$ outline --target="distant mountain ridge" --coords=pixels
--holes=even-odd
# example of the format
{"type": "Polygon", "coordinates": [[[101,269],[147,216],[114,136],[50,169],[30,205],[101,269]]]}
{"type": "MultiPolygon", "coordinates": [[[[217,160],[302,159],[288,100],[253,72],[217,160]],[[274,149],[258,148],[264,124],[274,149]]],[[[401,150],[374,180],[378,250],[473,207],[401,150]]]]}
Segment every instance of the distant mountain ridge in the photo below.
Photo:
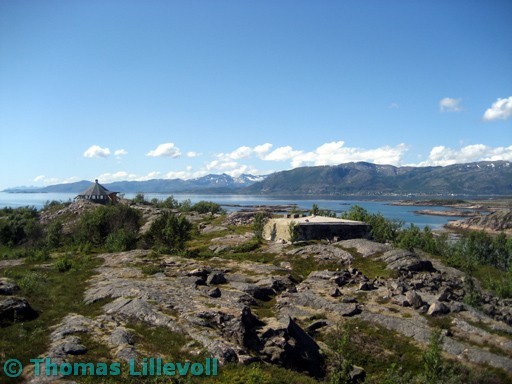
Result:
{"type": "MultiPolygon", "coordinates": [[[[334,166],[316,166],[296,168],[291,170],[277,172],[267,176],[242,175],[234,178],[226,174],[216,175],[212,174],[192,180],[172,179],[156,179],[144,181],[122,181],[102,184],[109,190],[124,193],[229,193],[275,195],[316,196],[364,195],[368,196],[417,194],[418,195],[512,195],[512,163],[507,161],[485,161],[472,163],[443,166],[416,167],[410,166],[399,167],[388,165],[381,165],[363,162],[347,163],[334,166]]],[[[42,188],[12,188],[4,192],[57,192],[78,193],[88,188],[92,181],[82,181],[74,183],[53,185],[42,188]]]]}
{"type": "Polygon", "coordinates": [[[445,166],[416,167],[410,166],[399,167],[388,165],[380,165],[363,162],[341,164],[336,166],[323,166],[303,167],[271,174],[263,181],[244,189],[245,193],[272,195],[324,195],[328,196],[347,195],[389,195],[396,194],[400,195],[413,194],[440,195],[460,194],[467,195],[512,195],[512,164],[507,161],[487,161],[445,166]]]}
{"type": "MultiPolygon", "coordinates": [[[[265,176],[256,176],[248,174],[243,174],[235,178],[225,174],[218,175],[210,174],[199,178],[187,180],[179,179],[155,179],[143,181],[121,181],[109,183],[100,183],[111,191],[126,193],[136,193],[140,192],[151,193],[168,193],[191,192],[202,192],[221,193],[228,192],[249,186],[256,182],[264,180],[265,176]]],[[[29,187],[29,188],[22,187],[5,189],[4,192],[19,193],[79,193],[85,190],[91,185],[92,181],[83,180],[78,182],[52,185],[40,188],[29,187]]]]}

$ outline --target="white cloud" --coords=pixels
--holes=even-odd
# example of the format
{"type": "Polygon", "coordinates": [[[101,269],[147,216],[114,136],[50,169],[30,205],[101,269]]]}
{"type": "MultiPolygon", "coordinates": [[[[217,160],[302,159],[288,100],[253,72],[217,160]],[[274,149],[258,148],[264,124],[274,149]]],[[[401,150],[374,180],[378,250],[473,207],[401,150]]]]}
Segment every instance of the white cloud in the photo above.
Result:
{"type": "Polygon", "coordinates": [[[481,144],[475,144],[473,145],[468,145],[459,149],[454,149],[443,146],[437,146],[432,149],[427,160],[418,164],[420,166],[443,166],[461,163],[465,163],[481,161],[497,161],[499,160],[512,161],[512,145],[508,147],[491,147],[481,144]]]}
{"type": "Polygon", "coordinates": [[[122,156],[126,155],[129,153],[125,150],[123,149],[119,149],[114,152],[114,155],[119,157],[122,156]]]}
{"type": "MultiPolygon", "coordinates": [[[[51,185],[70,182],[71,181],[64,180],[54,177],[47,177],[44,175],[39,175],[32,180],[35,182],[44,185],[51,185]]],[[[69,180],[76,181],[76,177],[75,179],[74,177],[69,179],[69,180]]]]}
{"type": "Polygon", "coordinates": [[[296,167],[308,165],[335,165],[348,162],[366,161],[378,164],[383,164],[400,165],[403,154],[407,151],[407,146],[403,143],[393,147],[389,146],[385,146],[373,149],[367,149],[348,147],[344,146],[344,141],[324,143],[318,147],[313,151],[305,152],[301,150],[296,150],[289,146],[281,147],[273,151],[264,157],[264,160],[273,161],[278,161],[291,160],[292,167],[296,167]]]}
{"type": "Polygon", "coordinates": [[[138,180],[138,176],[135,174],[131,174],[125,171],[117,171],[119,172],[111,173],[104,173],[98,176],[97,179],[98,179],[100,183],[108,183],[116,181],[131,181],[138,180]]]}
{"type": "Polygon", "coordinates": [[[231,159],[236,160],[237,160],[249,157],[253,152],[252,148],[245,146],[243,146],[236,149],[236,150],[232,152],[228,155],[231,159]]]}
{"type": "Polygon", "coordinates": [[[392,103],[387,107],[390,109],[399,109],[400,107],[401,106],[397,103],[394,102],[392,103]]]}
{"type": "Polygon", "coordinates": [[[198,157],[202,155],[203,154],[192,151],[188,151],[190,152],[187,152],[186,156],[190,158],[193,158],[198,157]]]}
{"type": "Polygon", "coordinates": [[[248,158],[254,155],[258,156],[259,158],[263,158],[273,145],[269,143],[264,144],[255,146],[256,147],[243,146],[239,147],[233,151],[229,153],[221,153],[216,156],[219,160],[223,161],[227,161],[238,160],[248,158]]]}
{"type": "Polygon", "coordinates": [[[302,154],[303,152],[299,150],[295,150],[290,146],[283,146],[285,147],[281,147],[277,148],[273,151],[264,156],[263,159],[269,161],[284,161],[298,156],[302,154]]]}
{"type": "Polygon", "coordinates": [[[492,106],[485,111],[483,118],[486,121],[491,121],[500,119],[504,120],[510,118],[512,115],[512,96],[504,99],[498,98],[497,101],[492,104],[492,106]]]}
{"type": "Polygon", "coordinates": [[[445,97],[439,101],[439,107],[441,112],[458,112],[462,111],[462,109],[461,105],[462,99],[458,99],[447,97],[445,97]]]}
{"type": "Polygon", "coordinates": [[[153,157],[170,157],[175,158],[179,157],[181,154],[180,148],[176,147],[174,143],[170,142],[171,143],[164,143],[159,145],[156,149],[149,151],[146,155],[146,156],[153,157]]]}
{"type": "Polygon", "coordinates": [[[266,143],[264,144],[253,147],[255,148],[253,149],[257,156],[261,158],[265,156],[265,154],[269,152],[273,145],[269,143],[266,143]]]}
{"type": "Polygon", "coordinates": [[[91,158],[105,158],[109,156],[110,152],[109,148],[103,148],[97,145],[93,145],[85,151],[83,155],[84,157],[91,158]]]}
{"type": "Polygon", "coordinates": [[[211,171],[223,171],[221,172],[235,168],[239,165],[237,162],[233,161],[224,161],[214,160],[206,164],[206,170],[211,171]]]}

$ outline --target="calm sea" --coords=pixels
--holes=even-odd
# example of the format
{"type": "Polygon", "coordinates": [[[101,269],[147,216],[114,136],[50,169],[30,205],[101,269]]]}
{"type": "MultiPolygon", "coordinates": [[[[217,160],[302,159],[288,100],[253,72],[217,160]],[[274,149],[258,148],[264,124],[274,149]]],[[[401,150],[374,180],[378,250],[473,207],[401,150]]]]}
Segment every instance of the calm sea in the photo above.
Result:
{"type": "MultiPolygon", "coordinates": [[[[233,207],[233,205],[284,205],[297,204],[298,208],[309,209],[316,203],[321,209],[327,209],[340,213],[349,209],[353,205],[358,205],[372,213],[380,213],[389,219],[398,219],[404,221],[407,226],[411,223],[422,228],[428,225],[433,229],[440,228],[450,220],[459,219],[455,217],[417,215],[413,211],[424,209],[437,210],[446,210],[444,207],[398,206],[389,205],[389,201],[376,201],[341,199],[331,200],[306,198],[302,199],[294,198],[280,198],[246,195],[205,195],[183,194],[173,194],[174,198],[179,201],[190,199],[192,203],[204,200],[215,202],[223,206],[228,211],[236,211],[242,207],[233,207]]],[[[72,193],[10,193],[0,192],[0,208],[9,207],[33,206],[39,209],[43,207],[45,202],[54,200],[63,202],[72,201],[76,194],[72,193]]],[[[169,194],[144,194],[147,200],[154,198],[162,200],[169,196],[169,194]]],[[[125,194],[125,198],[133,198],[135,194],[125,194]]]]}

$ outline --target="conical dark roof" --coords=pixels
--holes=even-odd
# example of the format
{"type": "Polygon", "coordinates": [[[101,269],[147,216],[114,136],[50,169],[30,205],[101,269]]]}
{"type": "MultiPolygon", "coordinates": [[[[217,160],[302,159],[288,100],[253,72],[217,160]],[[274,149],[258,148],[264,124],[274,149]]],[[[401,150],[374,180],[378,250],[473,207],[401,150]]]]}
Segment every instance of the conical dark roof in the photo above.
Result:
{"type": "Polygon", "coordinates": [[[108,196],[111,192],[103,186],[99,184],[97,179],[96,179],[94,184],[92,185],[87,189],[83,192],[78,195],[81,196],[102,196],[100,195],[108,196]]]}

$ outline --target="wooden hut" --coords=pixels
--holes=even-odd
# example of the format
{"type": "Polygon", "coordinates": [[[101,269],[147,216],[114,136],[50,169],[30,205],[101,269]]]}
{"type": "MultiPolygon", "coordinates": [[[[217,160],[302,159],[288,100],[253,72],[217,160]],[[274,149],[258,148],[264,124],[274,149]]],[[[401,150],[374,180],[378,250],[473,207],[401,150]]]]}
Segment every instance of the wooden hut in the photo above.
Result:
{"type": "Polygon", "coordinates": [[[75,197],[75,200],[88,200],[92,202],[102,204],[113,203],[117,202],[117,192],[112,192],[100,184],[99,183],[97,178],[94,183],[86,190],[75,197]]]}

